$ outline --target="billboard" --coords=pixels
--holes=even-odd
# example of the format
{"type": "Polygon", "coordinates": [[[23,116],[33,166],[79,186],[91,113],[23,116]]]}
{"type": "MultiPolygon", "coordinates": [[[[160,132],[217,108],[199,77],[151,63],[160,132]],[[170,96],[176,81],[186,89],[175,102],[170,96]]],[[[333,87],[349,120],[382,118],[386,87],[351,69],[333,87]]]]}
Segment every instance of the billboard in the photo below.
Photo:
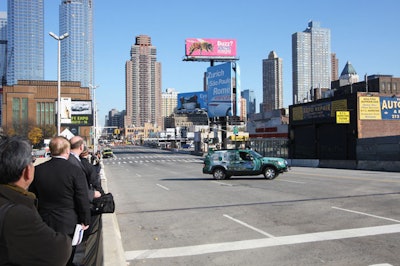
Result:
{"type": "Polygon", "coordinates": [[[208,114],[209,118],[215,117],[232,116],[233,109],[232,96],[232,64],[233,63],[230,62],[207,68],[206,78],[207,82],[208,102],[208,114]]]}
{"type": "MultiPolygon", "coordinates": [[[[92,101],[70,101],[70,108],[71,112],[70,116],[70,120],[61,120],[61,125],[66,126],[72,125],[77,126],[93,126],[93,116],[92,101]]],[[[63,101],[60,106],[63,107],[63,101]]],[[[62,111],[61,114],[63,114],[62,111]]]]}
{"type": "Polygon", "coordinates": [[[71,107],[72,115],[93,114],[92,113],[92,102],[90,101],[72,101],[71,103],[71,107]]]}
{"type": "Polygon", "coordinates": [[[206,39],[194,38],[190,38],[185,40],[185,55],[189,57],[228,57],[232,58],[236,57],[236,40],[232,39],[206,39]]]}
{"type": "Polygon", "coordinates": [[[375,97],[366,96],[362,97],[359,97],[359,108],[360,120],[400,120],[400,98],[394,97],[385,97],[387,96],[375,97]]]}
{"type": "Polygon", "coordinates": [[[197,109],[207,109],[207,96],[208,98],[207,92],[203,91],[198,92],[180,93],[176,96],[178,97],[178,102],[177,109],[181,111],[189,112],[193,111],[197,109]]]}

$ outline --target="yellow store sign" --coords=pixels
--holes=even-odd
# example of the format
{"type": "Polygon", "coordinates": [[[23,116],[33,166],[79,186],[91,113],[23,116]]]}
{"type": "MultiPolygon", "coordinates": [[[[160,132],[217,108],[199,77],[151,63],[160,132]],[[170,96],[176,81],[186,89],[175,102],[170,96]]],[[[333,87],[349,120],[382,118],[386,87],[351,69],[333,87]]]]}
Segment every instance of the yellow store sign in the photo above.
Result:
{"type": "Polygon", "coordinates": [[[350,122],[350,112],[348,111],[336,111],[336,123],[339,124],[349,124],[350,122]]]}

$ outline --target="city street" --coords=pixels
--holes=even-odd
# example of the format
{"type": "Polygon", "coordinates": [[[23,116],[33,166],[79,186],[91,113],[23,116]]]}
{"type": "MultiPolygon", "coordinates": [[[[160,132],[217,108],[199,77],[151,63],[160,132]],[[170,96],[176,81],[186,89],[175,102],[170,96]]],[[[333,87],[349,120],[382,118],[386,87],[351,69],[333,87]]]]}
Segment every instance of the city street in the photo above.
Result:
{"type": "Polygon", "coordinates": [[[365,265],[399,265],[400,259],[398,252],[400,245],[400,210],[398,206],[400,195],[400,177],[398,173],[297,167],[271,181],[264,179],[262,175],[253,177],[234,177],[228,180],[213,180],[211,175],[202,175],[202,157],[137,146],[113,147],[114,158],[103,159],[103,163],[109,191],[113,193],[116,201],[116,213],[126,259],[132,265],[365,265]]]}

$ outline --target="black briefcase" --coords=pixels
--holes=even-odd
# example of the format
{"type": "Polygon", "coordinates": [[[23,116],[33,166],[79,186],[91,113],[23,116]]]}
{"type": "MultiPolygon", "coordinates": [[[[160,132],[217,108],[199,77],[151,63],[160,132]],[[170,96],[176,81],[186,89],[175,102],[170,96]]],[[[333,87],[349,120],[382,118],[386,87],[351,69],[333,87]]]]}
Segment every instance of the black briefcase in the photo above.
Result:
{"type": "Polygon", "coordinates": [[[112,193],[107,193],[98,198],[94,198],[92,204],[91,209],[91,213],[94,214],[110,213],[114,213],[115,209],[115,204],[112,193]]]}

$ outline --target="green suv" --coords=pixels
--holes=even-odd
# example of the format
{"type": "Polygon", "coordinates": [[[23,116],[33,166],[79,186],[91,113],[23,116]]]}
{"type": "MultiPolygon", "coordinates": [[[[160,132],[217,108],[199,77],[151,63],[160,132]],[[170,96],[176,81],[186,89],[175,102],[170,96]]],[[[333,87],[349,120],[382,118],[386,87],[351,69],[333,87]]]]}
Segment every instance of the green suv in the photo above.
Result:
{"type": "Polygon", "coordinates": [[[284,158],[268,157],[264,157],[255,151],[246,149],[229,149],[225,150],[219,150],[211,151],[205,156],[203,168],[203,174],[212,174],[214,179],[224,179],[229,178],[232,176],[239,176],[258,175],[263,174],[265,178],[271,180],[277,177],[281,173],[288,171],[289,167],[287,162],[284,158]]]}

